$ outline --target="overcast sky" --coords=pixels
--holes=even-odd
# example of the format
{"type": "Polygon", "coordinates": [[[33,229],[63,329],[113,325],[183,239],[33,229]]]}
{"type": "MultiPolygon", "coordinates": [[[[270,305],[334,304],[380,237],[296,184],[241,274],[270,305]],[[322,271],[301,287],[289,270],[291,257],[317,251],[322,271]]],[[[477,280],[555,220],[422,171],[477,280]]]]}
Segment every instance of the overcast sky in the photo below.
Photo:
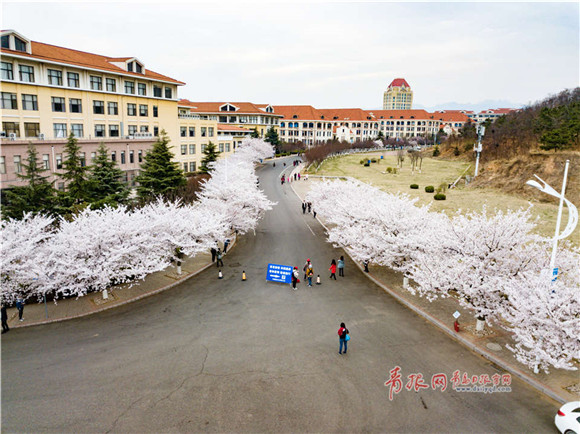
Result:
{"type": "Polygon", "coordinates": [[[580,84],[579,3],[442,3],[236,2],[215,1],[196,3],[47,3],[2,2],[2,29],[14,29],[32,40],[115,57],[134,56],[145,62],[145,67],[188,83],[179,90],[179,96],[195,101],[243,101],[278,104],[308,104],[320,108],[342,107],[381,108],[383,92],[394,77],[405,77],[413,89],[415,107],[457,108],[453,104],[488,107],[526,104],[580,84]]]}

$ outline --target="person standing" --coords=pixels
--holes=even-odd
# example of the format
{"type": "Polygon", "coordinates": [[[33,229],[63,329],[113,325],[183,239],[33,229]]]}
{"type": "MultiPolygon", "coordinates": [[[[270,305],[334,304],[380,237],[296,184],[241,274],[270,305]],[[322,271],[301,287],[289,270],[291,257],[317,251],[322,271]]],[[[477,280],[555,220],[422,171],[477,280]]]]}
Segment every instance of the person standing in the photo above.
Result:
{"type": "Polygon", "coordinates": [[[306,281],[307,274],[307,270],[311,265],[311,263],[310,259],[307,259],[305,264],[304,265],[303,269],[304,273],[304,278],[306,281]]]}
{"type": "Polygon", "coordinates": [[[312,265],[311,263],[307,269],[306,268],[306,273],[308,281],[308,286],[311,287],[312,287],[312,280],[314,272],[313,269],[312,265]]]}
{"type": "Polygon", "coordinates": [[[217,251],[216,250],[213,246],[210,250],[212,257],[212,263],[215,262],[216,258],[217,251]]]}
{"type": "Polygon", "coordinates": [[[23,320],[24,301],[22,297],[18,297],[16,302],[16,306],[18,310],[19,314],[19,321],[21,321],[21,323],[24,319],[23,320]]]}
{"type": "Polygon", "coordinates": [[[300,181],[300,177],[301,177],[300,173],[298,173],[298,181],[300,181]]]}
{"type": "Polygon", "coordinates": [[[364,271],[368,273],[369,271],[368,267],[369,263],[369,262],[370,261],[366,260],[364,262],[363,260],[364,271]]]}
{"type": "Polygon", "coordinates": [[[7,313],[7,309],[5,305],[3,304],[2,303],[1,310],[1,314],[2,330],[2,334],[7,333],[10,329],[7,322],[8,317],[7,313]]]}
{"type": "Polygon", "coordinates": [[[347,336],[349,335],[349,331],[346,327],[344,322],[342,322],[338,331],[339,341],[339,354],[343,354],[343,346],[344,348],[344,354],[348,353],[347,352],[347,336]]]}
{"type": "Polygon", "coordinates": [[[295,172],[293,176],[294,176],[294,181],[298,180],[297,179],[297,175],[295,172]]]}
{"type": "Polygon", "coordinates": [[[329,279],[335,278],[333,279],[336,280],[336,271],[337,265],[335,259],[332,259],[331,265],[329,269],[331,273],[329,279]]]}
{"type": "Polygon", "coordinates": [[[223,253],[226,254],[227,250],[228,247],[230,243],[230,239],[228,238],[227,238],[224,243],[224,248],[223,253]]]}
{"type": "Polygon", "coordinates": [[[338,261],[337,267],[339,272],[339,276],[344,277],[344,258],[342,255],[338,261]]]}
{"type": "Polygon", "coordinates": [[[311,212],[312,203],[310,202],[307,203],[308,213],[312,213],[311,212]]]}
{"type": "Polygon", "coordinates": [[[217,260],[216,265],[219,269],[221,263],[221,267],[223,267],[224,266],[222,258],[223,258],[223,256],[221,250],[218,248],[216,255],[217,260]]]}
{"type": "Polygon", "coordinates": [[[298,267],[295,266],[293,270],[292,277],[292,286],[294,290],[297,290],[296,286],[299,281],[298,277],[299,277],[298,267]]]}
{"type": "Polygon", "coordinates": [[[304,200],[302,203],[302,209],[304,215],[306,211],[306,203],[304,200]]]}

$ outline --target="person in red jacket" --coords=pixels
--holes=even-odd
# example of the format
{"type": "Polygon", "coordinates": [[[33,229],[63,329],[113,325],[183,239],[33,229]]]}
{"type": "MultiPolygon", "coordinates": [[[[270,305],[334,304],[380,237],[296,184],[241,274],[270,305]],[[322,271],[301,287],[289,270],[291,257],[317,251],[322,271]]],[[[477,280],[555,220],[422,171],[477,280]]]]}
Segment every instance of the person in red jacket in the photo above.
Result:
{"type": "Polygon", "coordinates": [[[339,354],[342,354],[343,352],[342,350],[344,345],[344,354],[348,353],[347,352],[347,336],[349,335],[349,331],[346,327],[344,322],[342,322],[338,331],[339,341],[339,354]]]}
{"type": "Polygon", "coordinates": [[[329,269],[331,273],[330,278],[331,280],[333,277],[335,281],[336,279],[336,274],[335,276],[337,265],[335,259],[332,259],[331,265],[329,269]]]}

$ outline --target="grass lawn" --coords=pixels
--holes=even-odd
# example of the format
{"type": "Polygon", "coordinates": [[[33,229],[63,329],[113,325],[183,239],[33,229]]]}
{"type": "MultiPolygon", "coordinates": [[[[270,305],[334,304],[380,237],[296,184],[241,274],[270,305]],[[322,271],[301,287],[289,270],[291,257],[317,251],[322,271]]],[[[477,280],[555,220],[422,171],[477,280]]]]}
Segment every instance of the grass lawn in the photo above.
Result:
{"type": "MultiPolygon", "coordinates": [[[[554,197],[554,203],[543,203],[504,193],[496,189],[473,189],[461,183],[454,189],[445,191],[446,201],[435,201],[432,193],[425,193],[424,186],[433,185],[436,191],[441,184],[451,184],[469,167],[469,163],[442,160],[434,158],[423,158],[421,172],[412,173],[410,160],[407,155],[397,174],[384,173],[387,167],[397,168],[396,154],[386,151],[352,155],[326,160],[316,173],[312,168],[309,173],[314,175],[349,176],[373,185],[385,191],[393,193],[400,192],[419,198],[417,205],[431,204],[431,210],[451,215],[460,209],[480,211],[485,204],[489,211],[496,209],[506,210],[510,209],[527,208],[529,203],[533,203],[532,214],[539,217],[537,229],[538,233],[548,237],[553,237],[556,224],[558,205],[554,197]],[[376,158],[379,163],[373,163],[368,167],[364,167],[359,160],[376,158]],[[420,185],[418,190],[409,189],[412,183],[420,185]],[[381,154],[385,159],[380,160],[381,154]]],[[[568,239],[578,246],[580,245],[579,229],[578,227],[568,239]]],[[[561,227],[562,231],[567,222],[567,210],[565,206],[561,227]]],[[[467,172],[472,175],[474,171],[474,165],[467,172]]]]}

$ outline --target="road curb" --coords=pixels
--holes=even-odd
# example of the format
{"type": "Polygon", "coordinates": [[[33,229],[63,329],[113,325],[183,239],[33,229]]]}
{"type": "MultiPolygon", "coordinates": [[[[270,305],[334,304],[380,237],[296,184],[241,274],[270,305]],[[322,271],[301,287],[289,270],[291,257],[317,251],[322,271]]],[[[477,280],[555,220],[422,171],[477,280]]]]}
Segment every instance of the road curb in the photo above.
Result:
{"type": "MultiPolygon", "coordinates": [[[[442,322],[421,309],[417,306],[399,295],[378,279],[371,275],[371,273],[364,272],[363,268],[357,261],[353,260],[348,251],[347,248],[343,248],[344,252],[350,257],[362,273],[399,302],[417,314],[443,331],[449,336],[485,358],[509,372],[536,389],[558,402],[563,404],[567,402],[568,400],[530,376],[517,368],[510,365],[506,362],[459,335],[442,322]]],[[[328,233],[328,229],[318,216],[316,219],[328,233]]],[[[300,200],[300,197],[292,186],[293,191],[300,200]]]]}
{"type": "MultiPolygon", "coordinates": [[[[99,309],[81,314],[54,319],[40,321],[12,326],[11,329],[17,329],[42,325],[66,321],[88,316],[119,307],[160,293],[170,289],[182,283],[199,274],[212,266],[215,263],[211,262],[203,266],[198,270],[184,276],[180,279],[170,284],[122,302],[112,305],[103,307],[99,309]]],[[[237,236],[234,236],[234,240],[230,246],[230,250],[234,247],[237,241],[237,236]]]]}

